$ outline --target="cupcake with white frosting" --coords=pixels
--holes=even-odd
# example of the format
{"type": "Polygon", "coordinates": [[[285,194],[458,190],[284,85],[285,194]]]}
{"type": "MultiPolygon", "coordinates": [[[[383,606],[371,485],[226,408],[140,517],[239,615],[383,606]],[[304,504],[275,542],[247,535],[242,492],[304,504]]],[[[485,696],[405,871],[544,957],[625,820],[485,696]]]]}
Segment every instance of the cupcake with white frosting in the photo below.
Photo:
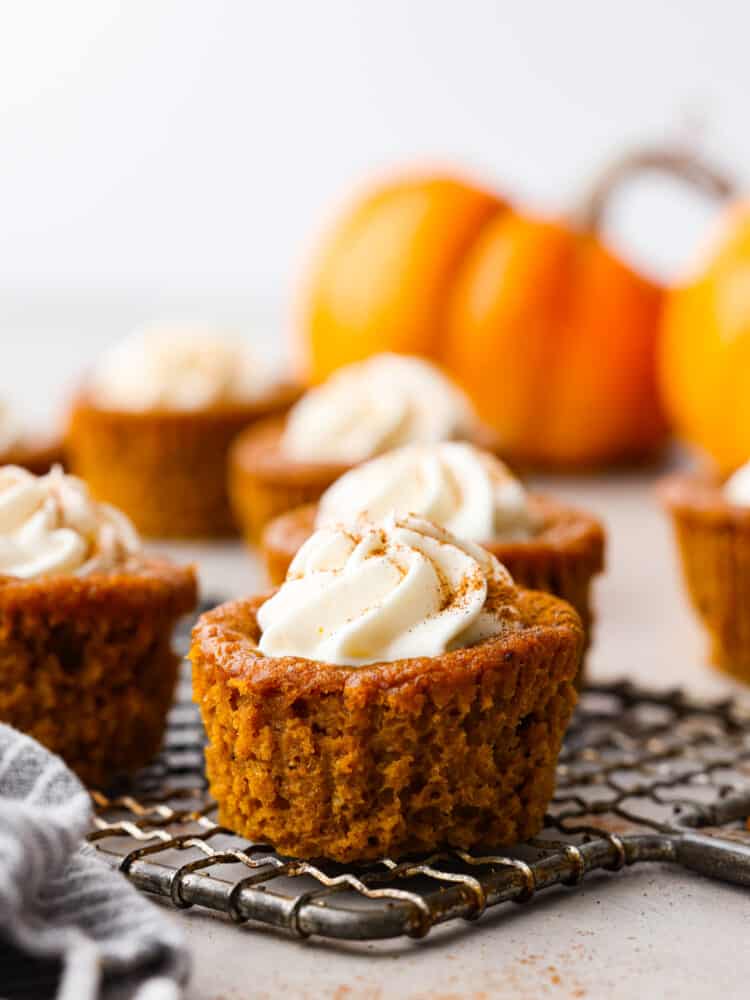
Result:
{"type": "Polygon", "coordinates": [[[203,616],[193,632],[192,656],[195,698],[200,704],[208,736],[207,771],[221,822],[245,837],[272,843],[285,854],[350,861],[439,848],[510,844],[536,834],[553,790],[556,758],[576,698],[574,684],[584,637],[578,616],[564,601],[518,588],[507,570],[488,551],[420,518],[391,516],[376,524],[366,522],[321,528],[300,549],[282,586],[274,594],[227,604],[203,616]]]}
{"type": "Polygon", "coordinates": [[[468,438],[476,431],[477,418],[465,394],[434,366],[424,359],[396,354],[381,354],[338,370],[323,384],[308,391],[290,411],[280,441],[280,451],[290,460],[353,465],[401,445],[468,438]]]}
{"type": "Polygon", "coordinates": [[[256,544],[266,523],[274,516],[317,499],[334,481],[356,465],[401,446],[459,440],[490,444],[491,434],[481,426],[466,395],[435,366],[425,359],[395,354],[381,354],[337,370],[327,381],[304,394],[283,420],[269,421],[245,432],[233,447],[230,464],[230,491],[237,518],[249,543],[256,544]]]}
{"type": "Polygon", "coordinates": [[[255,422],[285,411],[297,396],[296,389],[280,382],[261,365],[242,339],[209,331],[164,327],[151,327],[135,332],[104,355],[91,371],[72,409],[67,436],[73,470],[88,482],[96,496],[125,510],[142,533],[151,537],[209,537],[235,533],[226,488],[228,450],[236,435],[255,422]]]}
{"type": "Polygon", "coordinates": [[[282,582],[298,549],[315,529],[365,520],[377,520],[392,514],[413,514],[431,520],[460,537],[479,543],[505,565],[520,585],[553,593],[571,603],[579,613],[589,635],[592,618],[591,589],[594,577],[604,568],[605,533],[600,521],[588,513],[526,491],[522,484],[496,456],[466,442],[449,442],[409,445],[384,454],[347,472],[325,491],[317,504],[306,505],[273,519],[263,531],[261,547],[272,584],[282,582]]]}
{"type": "Polygon", "coordinates": [[[98,787],[147,763],[159,747],[176,679],[178,661],[171,648],[172,629],[180,616],[192,610],[196,602],[195,571],[145,556],[137,530],[123,513],[92,498],[84,483],[56,468],[39,478],[17,466],[0,467],[0,720],[29,733],[64,758],[83,780],[98,787]]]}
{"type": "Polygon", "coordinates": [[[708,473],[673,475],[660,484],[660,498],[671,515],[688,595],[695,611],[702,621],[710,637],[710,658],[713,664],[743,682],[750,683],[750,461],[724,481],[708,473]]]}

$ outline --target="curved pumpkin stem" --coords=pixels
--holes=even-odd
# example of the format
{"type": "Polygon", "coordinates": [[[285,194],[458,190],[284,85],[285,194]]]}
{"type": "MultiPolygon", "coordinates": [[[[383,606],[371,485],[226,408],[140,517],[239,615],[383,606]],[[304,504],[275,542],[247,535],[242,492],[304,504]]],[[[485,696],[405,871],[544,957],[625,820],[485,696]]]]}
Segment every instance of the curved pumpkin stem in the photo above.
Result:
{"type": "Polygon", "coordinates": [[[573,218],[584,231],[599,231],[608,205],[615,191],[633,177],[647,171],[657,171],[682,181],[709,197],[724,200],[736,194],[736,184],[724,172],[701,158],[693,151],[683,147],[666,146],[638,149],[625,154],[605,168],[591,188],[573,218]]]}

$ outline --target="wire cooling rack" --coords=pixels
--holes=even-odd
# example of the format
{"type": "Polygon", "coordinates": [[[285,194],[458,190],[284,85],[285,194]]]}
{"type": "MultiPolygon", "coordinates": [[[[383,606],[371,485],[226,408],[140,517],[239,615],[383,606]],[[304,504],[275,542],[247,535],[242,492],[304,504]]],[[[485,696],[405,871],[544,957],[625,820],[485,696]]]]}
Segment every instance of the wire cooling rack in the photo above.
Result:
{"type": "Polygon", "coordinates": [[[203,769],[204,734],[196,707],[191,703],[189,674],[183,672],[162,755],[120,794],[93,793],[96,815],[90,839],[111,865],[120,869],[140,890],[168,897],[177,908],[199,905],[229,915],[235,922],[258,921],[299,934],[356,940],[425,935],[434,925],[458,918],[477,919],[485,909],[509,901],[524,902],[556,884],[575,885],[593,871],[613,871],[645,862],[668,862],[728,882],[750,887],[750,702],[693,703],[680,692],[654,693],[624,683],[592,686],[584,690],[558,762],[557,789],[541,836],[508,852],[486,854],[446,851],[423,857],[346,866],[320,861],[299,861],[277,855],[268,844],[250,843],[217,824],[215,805],[208,796],[203,769]]]}

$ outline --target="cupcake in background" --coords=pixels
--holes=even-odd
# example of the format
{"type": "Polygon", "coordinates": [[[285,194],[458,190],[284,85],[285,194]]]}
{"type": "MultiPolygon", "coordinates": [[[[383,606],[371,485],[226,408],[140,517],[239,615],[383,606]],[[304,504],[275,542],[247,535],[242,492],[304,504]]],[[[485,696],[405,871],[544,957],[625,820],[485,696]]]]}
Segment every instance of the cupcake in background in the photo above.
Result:
{"type": "Polygon", "coordinates": [[[704,473],[676,475],[668,478],[660,485],[660,496],[672,519],[688,596],[710,636],[712,663],[745,683],[750,683],[750,461],[725,481],[704,473]]]}
{"type": "Polygon", "coordinates": [[[390,451],[347,472],[323,493],[319,503],[303,506],[271,520],[262,536],[262,549],[272,584],[282,583],[298,549],[315,530],[342,524],[354,524],[363,519],[377,521],[392,513],[416,515],[430,520],[463,539],[480,543],[505,565],[519,585],[551,593],[568,601],[578,612],[589,637],[592,615],[590,596],[593,577],[604,569],[605,530],[600,522],[588,513],[563,505],[550,498],[529,494],[499,458],[469,443],[452,441],[420,445],[410,445],[390,451]]]}
{"type": "Polygon", "coordinates": [[[191,538],[226,536],[235,532],[226,489],[228,449],[238,433],[259,419],[284,412],[298,395],[293,387],[276,379],[259,363],[242,339],[208,331],[152,326],[136,332],[105,354],[90,373],[73,405],[66,437],[72,469],[86,480],[95,496],[124,510],[143,534],[150,537],[191,538]]]}
{"type": "Polygon", "coordinates": [[[129,519],[114,507],[94,501],[84,483],[56,468],[40,478],[16,466],[0,467],[0,720],[30,734],[63,758],[89,785],[104,786],[121,774],[131,773],[147,763],[159,748],[177,676],[178,660],[171,647],[172,630],[179,617],[195,609],[197,584],[194,569],[144,555],[140,539],[129,519]]]}
{"type": "Polygon", "coordinates": [[[14,465],[22,467],[36,474],[42,474],[49,471],[53,465],[63,463],[63,450],[62,443],[51,436],[45,436],[28,431],[16,411],[7,401],[0,399],[0,465],[14,465]]]}
{"type": "Polygon", "coordinates": [[[234,445],[230,462],[230,491],[236,516],[249,543],[258,543],[265,524],[278,514],[317,500],[333,482],[355,465],[397,447],[415,443],[434,443],[447,440],[468,440],[492,446],[492,436],[480,424],[469,401],[462,391],[436,367],[422,358],[385,353],[337,370],[327,381],[304,394],[285,418],[265,422],[244,432],[234,445]]]}

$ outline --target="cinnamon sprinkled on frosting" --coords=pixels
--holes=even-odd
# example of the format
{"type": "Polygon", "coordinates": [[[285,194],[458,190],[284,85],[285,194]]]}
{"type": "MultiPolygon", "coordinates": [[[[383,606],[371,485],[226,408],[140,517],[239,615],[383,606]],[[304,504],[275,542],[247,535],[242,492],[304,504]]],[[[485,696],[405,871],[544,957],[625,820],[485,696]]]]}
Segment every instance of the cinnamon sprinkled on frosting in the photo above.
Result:
{"type": "Polygon", "coordinates": [[[363,521],[348,527],[339,525],[320,529],[302,546],[290,567],[285,584],[259,609],[260,651],[273,657],[296,656],[342,666],[356,666],[415,657],[429,657],[472,645],[515,625],[519,615],[514,605],[514,585],[509,573],[492,555],[473,543],[461,540],[430,522],[414,516],[391,517],[377,524],[363,521]]]}

